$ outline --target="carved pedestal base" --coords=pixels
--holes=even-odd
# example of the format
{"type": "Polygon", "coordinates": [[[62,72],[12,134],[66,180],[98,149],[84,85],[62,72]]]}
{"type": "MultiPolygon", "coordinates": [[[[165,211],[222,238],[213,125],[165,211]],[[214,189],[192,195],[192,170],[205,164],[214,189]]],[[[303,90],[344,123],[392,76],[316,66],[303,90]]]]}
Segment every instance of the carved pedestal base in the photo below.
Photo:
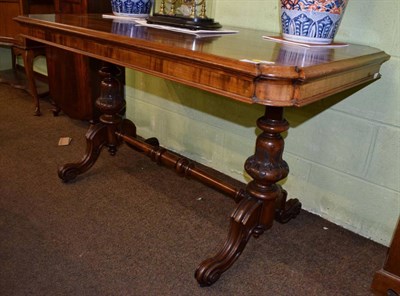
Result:
{"type": "Polygon", "coordinates": [[[222,273],[229,269],[242,253],[247,243],[251,236],[257,237],[272,226],[274,218],[281,222],[286,222],[297,215],[300,211],[301,205],[298,200],[294,200],[286,202],[287,193],[276,182],[286,177],[289,171],[287,163],[282,158],[284,143],[283,139],[280,134],[288,129],[289,125],[283,117],[283,108],[267,107],[265,115],[258,120],[258,126],[263,132],[257,138],[255,154],[246,160],[245,169],[253,179],[248,185],[245,192],[246,198],[242,199],[232,214],[230,222],[230,228],[227,240],[220,251],[214,257],[207,259],[200,264],[195,273],[195,277],[201,286],[209,286],[219,279],[222,273]]]}
{"type": "Polygon", "coordinates": [[[104,114],[100,116],[100,122],[91,126],[86,135],[86,153],[80,162],[66,164],[59,169],[58,174],[61,179],[65,182],[73,180],[80,174],[84,173],[92,167],[96,161],[101,151],[104,146],[108,147],[109,153],[114,156],[118,146],[121,142],[115,133],[122,130],[136,138],[136,128],[133,123],[128,120],[123,120],[119,114],[125,107],[125,101],[121,94],[120,82],[115,78],[118,74],[119,70],[112,66],[108,66],[101,69],[99,73],[102,78],[101,85],[101,94],[96,103],[96,107],[104,114]]]}
{"type": "Polygon", "coordinates": [[[231,216],[228,236],[222,248],[214,257],[207,259],[200,264],[195,273],[195,277],[201,286],[209,286],[218,280],[222,273],[229,269],[242,253],[251,236],[257,237],[272,226],[274,219],[282,223],[286,223],[300,212],[301,206],[298,200],[286,200],[288,194],[276,183],[288,175],[289,169],[287,164],[282,158],[284,143],[281,133],[286,131],[289,126],[287,122],[283,117],[283,108],[277,107],[266,107],[265,115],[258,120],[257,125],[263,131],[257,138],[255,154],[247,159],[245,166],[246,171],[253,179],[245,189],[238,189],[195,167],[194,163],[188,159],[178,156],[159,146],[158,141],[154,138],[144,141],[136,137],[136,126],[128,120],[122,120],[118,113],[126,105],[119,95],[119,85],[109,70],[105,76],[103,71],[104,78],[102,84],[102,94],[96,103],[97,107],[104,113],[100,118],[100,123],[91,126],[86,136],[87,146],[85,155],[80,162],[65,165],[59,169],[59,177],[64,181],[69,181],[88,170],[96,161],[102,148],[106,145],[111,155],[115,154],[118,145],[123,141],[133,148],[144,153],[157,163],[173,168],[179,175],[196,179],[232,197],[238,204],[231,216]]]}

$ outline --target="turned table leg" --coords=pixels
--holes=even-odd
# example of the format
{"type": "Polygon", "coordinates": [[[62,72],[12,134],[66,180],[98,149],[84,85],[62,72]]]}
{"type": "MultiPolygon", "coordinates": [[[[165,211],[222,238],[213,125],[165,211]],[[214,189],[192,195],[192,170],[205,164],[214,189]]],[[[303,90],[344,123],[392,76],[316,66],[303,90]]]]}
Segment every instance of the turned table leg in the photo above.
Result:
{"type": "Polygon", "coordinates": [[[125,101],[121,94],[121,85],[116,77],[119,71],[116,67],[110,66],[101,68],[99,73],[103,78],[101,82],[101,92],[100,96],[96,101],[96,107],[102,112],[99,123],[91,125],[86,135],[86,151],[81,161],[67,164],[59,168],[58,173],[59,177],[65,182],[75,179],[78,175],[83,173],[90,169],[95,163],[101,151],[104,146],[108,147],[108,150],[111,155],[115,155],[118,145],[122,142],[117,138],[116,131],[123,130],[128,134],[136,137],[136,128],[133,123],[128,120],[122,119],[120,113],[125,107],[125,101]]]}
{"type": "Polygon", "coordinates": [[[274,218],[281,222],[286,222],[297,215],[300,211],[301,205],[298,200],[292,200],[286,201],[286,193],[277,182],[283,179],[288,175],[289,169],[287,163],[282,159],[282,155],[284,147],[284,141],[280,134],[289,129],[289,124],[283,117],[283,107],[266,107],[265,115],[256,122],[262,133],[257,137],[255,154],[247,159],[245,163],[245,170],[254,179],[246,187],[246,197],[241,200],[232,214],[230,221],[230,227],[227,240],[219,252],[214,257],[207,259],[200,264],[195,273],[195,276],[200,285],[205,286],[211,285],[218,280],[221,274],[231,267],[241,254],[251,236],[257,237],[272,226],[274,218]]]}
{"type": "Polygon", "coordinates": [[[29,91],[33,98],[35,107],[34,114],[35,116],[39,116],[41,115],[39,99],[34,76],[33,66],[35,55],[34,50],[28,49],[24,51],[23,51],[22,55],[24,63],[25,70],[28,81],[28,83],[29,91]]]}

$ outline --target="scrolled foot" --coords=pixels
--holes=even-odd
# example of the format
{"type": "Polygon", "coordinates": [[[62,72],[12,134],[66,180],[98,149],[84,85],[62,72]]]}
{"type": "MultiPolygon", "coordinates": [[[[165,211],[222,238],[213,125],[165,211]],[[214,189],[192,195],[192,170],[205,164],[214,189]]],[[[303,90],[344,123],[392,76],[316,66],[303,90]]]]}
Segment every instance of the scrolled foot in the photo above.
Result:
{"type": "Polygon", "coordinates": [[[68,164],[59,168],[58,173],[59,178],[63,180],[62,181],[66,183],[75,179],[80,173],[79,169],[74,165],[72,164],[68,164]]]}
{"type": "Polygon", "coordinates": [[[300,203],[298,199],[291,199],[287,201],[285,206],[285,210],[281,211],[277,211],[275,216],[275,220],[280,223],[284,224],[297,217],[297,216],[300,212],[302,204],[300,203]]]}
{"type": "Polygon", "coordinates": [[[149,138],[145,140],[146,143],[151,145],[155,147],[159,147],[160,146],[159,141],[157,138],[153,137],[149,138]]]}
{"type": "Polygon", "coordinates": [[[217,268],[208,265],[212,264],[211,260],[207,260],[203,262],[202,262],[195,272],[195,277],[201,287],[205,287],[210,286],[213,284],[220,278],[221,274],[220,270],[216,269],[217,268]]]}
{"type": "Polygon", "coordinates": [[[101,123],[99,123],[90,127],[86,135],[86,152],[84,156],[80,162],[72,163],[67,164],[59,168],[58,175],[65,183],[74,179],[80,174],[84,173],[92,167],[96,161],[100,153],[102,148],[107,142],[107,126],[101,123]]]}
{"type": "Polygon", "coordinates": [[[252,198],[243,198],[231,216],[230,224],[230,228],[227,240],[221,250],[214,257],[204,260],[195,271],[195,278],[201,286],[209,286],[216,282],[225,271],[229,269],[240,256],[253,232],[259,224],[259,219],[263,206],[262,202],[252,198]]]}
{"type": "Polygon", "coordinates": [[[277,208],[275,212],[275,220],[280,223],[284,224],[297,217],[297,216],[300,212],[302,205],[298,199],[288,199],[290,200],[286,201],[283,208],[277,208]]]}

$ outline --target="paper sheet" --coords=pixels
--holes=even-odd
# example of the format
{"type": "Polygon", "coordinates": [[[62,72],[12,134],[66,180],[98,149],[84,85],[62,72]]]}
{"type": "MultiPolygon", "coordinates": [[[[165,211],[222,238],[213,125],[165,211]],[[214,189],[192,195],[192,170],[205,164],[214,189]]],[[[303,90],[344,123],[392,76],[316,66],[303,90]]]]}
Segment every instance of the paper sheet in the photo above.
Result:
{"type": "Polygon", "coordinates": [[[189,29],[170,26],[154,24],[148,24],[145,17],[118,16],[111,14],[103,14],[102,17],[107,18],[125,21],[131,21],[137,23],[138,25],[155,28],[165,30],[177,32],[187,34],[194,35],[198,37],[212,37],[219,36],[227,34],[234,34],[239,32],[235,30],[225,30],[221,29],[215,30],[193,30],[189,29]]]}
{"type": "Polygon", "coordinates": [[[300,46],[302,47],[313,48],[330,48],[345,47],[349,45],[346,43],[339,43],[323,44],[319,44],[303,43],[286,40],[281,36],[263,36],[263,38],[269,40],[274,41],[279,43],[283,43],[300,46]]]}
{"type": "Polygon", "coordinates": [[[132,21],[134,22],[138,20],[142,20],[149,16],[144,17],[140,17],[124,16],[119,16],[111,14],[103,14],[102,17],[104,18],[115,19],[119,20],[132,21]]]}
{"type": "Polygon", "coordinates": [[[140,24],[140,25],[159,29],[177,32],[193,35],[195,35],[199,37],[210,37],[219,36],[227,34],[234,34],[239,32],[235,30],[220,30],[222,29],[216,30],[193,30],[189,29],[170,26],[153,24],[149,24],[146,20],[140,19],[142,20],[137,20],[136,23],[140,24]]]}

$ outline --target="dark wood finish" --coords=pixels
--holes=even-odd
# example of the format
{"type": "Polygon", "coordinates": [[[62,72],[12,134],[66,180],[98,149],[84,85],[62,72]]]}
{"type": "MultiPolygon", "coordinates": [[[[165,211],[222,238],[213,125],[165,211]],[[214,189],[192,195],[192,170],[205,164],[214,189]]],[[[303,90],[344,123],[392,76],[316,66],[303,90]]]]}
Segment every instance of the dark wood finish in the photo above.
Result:
{"type": "Polygon", "coordinates": [[[0,82],[8,83],[13,86],[27,90],[32,95],[35,108],[34,115],[40,115],[39,97],[48,94],[48,88],[36,80],[33,69],[33,62],[35,57],[41,55],[45,55],[44,46],[34,42],[28,41],[21,37],[19,24],[12,19],[18,15],[38,13],[54,13],[54,7],[53,0],[0,0],[0,45],[5,45],[11,48],[12,54],[12,63],[14,72],[11,76],[9,71],[0,72],[0,82]],[[15,57],[20,55],[24,60],[25,76],[15,71],[15,57]]]}
{"type": "MultiPolygon", "coordinates": [[[[51,96],[56,106],[54,113],[56,116],[61,110],[71,118],[83,120],[96,120],[99,115],[94,106],[96,100],[100,93],[99,86],[100,80],[96,72],[103,66],[101,61],[89,58],[88,56],[71,52],[57,47],[47,47],[47,59],[49,83],[51,96]]],[[[111,12],[111,0],[54,0],[55,9],[56,13],[65,14],[108,13],[111,12]]]]}
{"type": "Polygon", "coordinates": [[[287,164],[282,158],[284,143],[281,134],[290,128],[283,115],[283,106],[302,106],[347,89],[373,81],[380,77],[379,70],[382,63],[389,59],[388,55],[377,49],[355,45],[344,48],[332,49],[317,57],[311,53],[298,53],[296,48],[290,53],[291,59],[286,59],[288,48],[282,45],[261,39],[264,32],[242,29],[239,34],[210,39],[195,39],[190,36],[144,27],[131,28],[134,34],[128,37],[113,31],[113,22],[95,15],[80,17],[63,15],[50,22],[43,21],[40,16],[17,18],[25,30],[24,36],[50,45],[165,78],[241,101],[266,105],[264,115],[256,122],[262,133],[257,137],[255,154],[245,161],[245,169],[253,179],[243,192],[193,167],[189,161],[178,157],[158,146],[158,141],[141,141],[136,134],[136,127],[130,120],[122,120],[118,113],[125,106],[119,91],[120,87],[111,74],[104,79],[101,86],[102,92],[96,104],[104,114],[100,118],[100,123],[91,126],[86,136],[87,142],[86,153],[81,161],[65,165],[59,169],[59,176],[64,181],[68,181],[87,171],[96,161],[102,148],[107,146],[111,154],[115,153],[118,145],[124,141],[136,149],[142,151],[158,162],[174,168],[179,173],[189,175],[231,196],[239,202],[231,217],[229,233],[225,243],[215,256],[203,261],[194,274],[200,285],[206,286],[214,283],[240,256],[251,236],[257,237],[272,226],[274,218],[283,223],[295,217],[299,212],[301,205],[298,200],[286,201],[287,193],[276,183],[288,175],[289,169],[287,164]],[[246,59],[269,60],[268,64],[256,64],[240,61],[246,59]],[[298,63],[292,59],[296,54],[300,54],[298,63]]]}
{"type": "Polygon", "coordinates": [[[166,166],[175,170],[178,175],[188,178],[195,179],[231,197],[237,203],[245,197],[245,192],[244,190],[225,183],[211,174],[200,168],[196,167],[195,162],[187,158],[178,155],[160,146],[158,141],[156,138],[152,138],[144,140],[140,139],[134,132],[136,127],[126,119],[120,129],[116,132],[117,136],[133,148],[142,152],[152,160],[158,164],[166,166]]]}
{"type": "Polygon", "coordinates": [[[34,60],[36,57],[41,55],[44,56],[46,55],[45,47],[40,45],[36,47],[35,46],[29,47],[16,45],[12,47],[12,60],[13,68],[17,67],[16,66],[16,57],[20,55],[23,59],[24,67],[27,79],[26,80],[26,84],[24,85],[32,96],[34,101],[34,116],[41,116],[39,97],[47,95],[49,91],[47,86],[43,91],[40,91],[39,85],[40,83],[35,78],[33,66],[34,66],[34,60]]]}
{"type": "Polygon", "coordinates": [[[99,60],[92,59],[80,54],[76,54],[65,50],[49,46],[46,50],[48,75],[51,96],[56,106],[54,113],[56,116],[61,110],[71,118],[83,120],[92,120],[99,116],[94,107],[94,102],[100,93],[99,88],[100,78],[95,74],[102,64],[99,60]]]}
{"type": "Polygon", "coordinates": [[[0,44],[12,46],[13,45],[20,45],[18,46],[28,45],[24,39],[20,35],[20,27],[18,23],[13,20],[16,16],[25,14],[42,13],[54,13],[54,7],[53,0],[0,0],[0,44]]]}
{"type": "Polygon", "coordinates": [[[207,286],[212,284],[235,262],[242,252],[251,236],[257,237],[270,227],[275,217],[279,221],[286,222],[298,215],[302,204],[296,199],[286,203],[286,193],[277,182],[286,177],[289,171],[287,163],[282,160],[284,141],[280,134],[288,129],[289,125],[283,117],[283,107],[266,107],[266,115],[258,120],[258,127],[264,131],[257,139],[256,153],[246,161],[245,169],[254,179],[245,190],[236,188],[196,167],[192,161],[178,156],[159,146],[151,143],[137,139],[136,127],[131,121],[122,119],[118,114],[125,106],[125,102],[121,95],[121,89],[118,80],[111,76],[111,69],[102,69],[103,77],[107,76],[101,81],[101,93],[95,104],[103,113],[100,118],[100,123],[91,126],[86,134],[87,146],[85,155],[80,162],[67,164],[59,168],[59,177],[65,182],[71,181],[92,167],[100,154],[102,147],[107,146],[111,156],[115,154],[118,146],[122,140],[143,152],[154,161],[175,169],[178,174],[198,180],[232,197],[239,204],[232,215],[230,229],[225,245],[215,257],[206,260],[197,268],[195,276],[200,285],[207,286]]]}
{"type": "Polygon", "coordinates": [[[23,10],[18,0],[6,1],[2,0],[0,3],[0,43],[11,45],[17,42],[17,37],[19,33],[19,25],[15,22],[12,21],[13,17],[22,14],[23,10]]]}
{"type": "Polygon", "coordinates": [[[378,295],[382,295],[395,296],[400,295],[400,219],[399,219],[396,230],[395,230],[389,250],[387,256],[386,260],[382,269],[376,272],[372,284],[372,290],[378,295]]]}
{"type": "MultiPolygon", "coordinates": [[[[218,280],[222,273],[232,266],[241,254],[251,236],[258,237],[272,226],[275,215],[276,205],[276,201],[287,194],[283,192],[282,187],[276,183],[287,176],[289,171],[288,165],[282,158],[284,143],[281,133],[285,132],[289,128],[289,124],[283,117],[283,107],[266,107],[265,115],[257,121],[258,127],[263,131],[257,138],[255,154],[247,159],[245,166],[245,171],[254,179],[246,186],[245,198],[243,198],[231,216],[230,227],[227,240],[219,252],[213,257],[205,260],[200,264],[195,273],[195,276],[200,285],[207,286],[211,285],[218,280]]],[[[295,201],[297,210],[291,218],[294,218],[300,211],[301,204],[297,200],[295,201]]]]}

